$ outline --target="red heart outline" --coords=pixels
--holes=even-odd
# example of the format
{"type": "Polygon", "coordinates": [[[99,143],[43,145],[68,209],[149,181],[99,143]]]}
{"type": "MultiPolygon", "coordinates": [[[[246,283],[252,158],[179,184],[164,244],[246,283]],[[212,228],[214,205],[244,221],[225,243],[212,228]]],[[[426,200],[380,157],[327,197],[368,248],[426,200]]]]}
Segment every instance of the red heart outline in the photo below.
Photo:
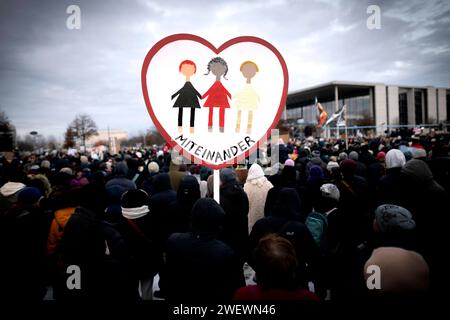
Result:
{"type": "MultiPolygon", "coordinates": [[[[266,132],[265,136],[269,137],[272,129],[276,126],[282,114],[286,100],[288,88],[288,72],[286,64],[279,51],[272,45],[268,42],[260,38],[252,36],[243,36],[234,38],[227,41],[217,48],[208,41],[198,36],[190,34],[175,34],[164,38],[156,43],[149,51],[145,57],[141,71],[141,82],[143,94],[146,106],[150,116],[154,124],[172,148],[179,146],[165,130],[158,120],[154,113],[148,94],[147,77],[147,73],[150,62],[157,52],[163,47],[169,43],[181,40],[188,40],[197,42],[207,47],[217,55],[227,48],[235,44],[245,42],[253,42],[264,46],[273,52],[280,62],[282,68],[284,80],[282,94],[277,113],[271,125],[266,132]]],[[[227,167],[234,163],[236,159],[242,155],[236,157],[228,161],[221,164],[213,164],[203,160],[183,149],[183,153],[187,153],[203,165],[213,169],[219,169],[227,167]]],[[[244,157],[248,157],[252,153],[258,149],[259,139],[251,148],[244,153],[244,157]]]]}

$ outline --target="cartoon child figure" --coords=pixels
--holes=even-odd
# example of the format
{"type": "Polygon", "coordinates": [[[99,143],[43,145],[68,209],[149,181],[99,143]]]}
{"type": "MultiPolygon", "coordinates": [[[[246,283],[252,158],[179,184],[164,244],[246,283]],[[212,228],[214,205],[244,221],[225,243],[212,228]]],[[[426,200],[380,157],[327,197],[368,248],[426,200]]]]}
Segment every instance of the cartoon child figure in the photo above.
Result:
{"type": "Polygon", "coordinates": [[[253,112],[257,110],[259,100],[260,100],[258,95],[254,89],[251,84],[251,80],[256,74],[259,70],[257,64],[251,61],[246,61],[241,64],[240,69],[243,75],[246,79],[246,83],[244,87],[236,94],[234,99],[235,103],[235,106],[238,111],[237,116],[236,128],[236,132],[240,132],[242,112],[248,112],[247,129],[247,133],[251,133],[253,118],[253,112]]]}
{"type": "Polygon", "coordinates": [[[219,124],[220,132],[224,132],[225,118],[225,109],[230,107],[228,99],[229,97],[231,100],[231,95],[224,87],[221,82],[221,76],[226,80],[226,75],[228,71],[228,66],[225,60],[220,57],[216,57],[211,59],[207,66],[208,72],[204,75],[207,75],[211,72],[216,78],[216,80],[212,86],[203,94],[202,99],[207,98],[203,106],[209,108],[208,127],[208,131],[212,133],[213,117],[213,108],[219,108],[219,124]]]}
{"type": "Polygon", "coordinates": [[[200,108],[199,99],[202,95],[195,89],[190,80],[191,76],[195,74],[196,70],[196,66],[194,62],[190,60],[185,60],[180,63],[179,67],[179,71],[185,76],[186,81],[183,87],[171,96],[172,101],[176,96],[178,96],[172,108],[178,108],[178,130],[181,134],[183,123],[183,108],[190,108],[190,134],[194,133],[195,117],[195,109],[200,108]]]}

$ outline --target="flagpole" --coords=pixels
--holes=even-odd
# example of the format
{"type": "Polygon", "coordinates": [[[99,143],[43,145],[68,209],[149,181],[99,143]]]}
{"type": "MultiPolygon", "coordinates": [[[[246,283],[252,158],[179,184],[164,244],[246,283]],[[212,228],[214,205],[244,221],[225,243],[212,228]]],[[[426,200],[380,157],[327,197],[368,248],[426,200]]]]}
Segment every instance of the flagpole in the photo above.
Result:
{"type": "Polygon", "coordinates": [[[345,107],[344,113],[345,129],[345,136],[346,150],[348,150],[348,138],[347,123],[346,109],[345,107]]]}

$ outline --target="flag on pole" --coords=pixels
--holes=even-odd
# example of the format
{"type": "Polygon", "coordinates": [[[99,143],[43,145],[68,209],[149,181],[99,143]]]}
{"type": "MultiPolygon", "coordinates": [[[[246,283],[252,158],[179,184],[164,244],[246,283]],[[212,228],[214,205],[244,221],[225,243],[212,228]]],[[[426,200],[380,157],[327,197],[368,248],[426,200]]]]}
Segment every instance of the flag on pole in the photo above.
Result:
{"type": "Polygon", "coordinates": [[[346,125],[346,118],[345,120],[346,112],[346,106],[345,104],[342,108],[342,111],[337,121],[337,126],[340,127],[345,127],[346,125]]]}
{"type": "Polygon", "coordinates": [[[329,125],[331,123],[336,120],[337,120],[337,126],[345,126],[345,120],[344,115],[346,107],[346,105],[344,105],[344,106],[334,113],[328,120],[324,125],[325,126],[329,125]]]}

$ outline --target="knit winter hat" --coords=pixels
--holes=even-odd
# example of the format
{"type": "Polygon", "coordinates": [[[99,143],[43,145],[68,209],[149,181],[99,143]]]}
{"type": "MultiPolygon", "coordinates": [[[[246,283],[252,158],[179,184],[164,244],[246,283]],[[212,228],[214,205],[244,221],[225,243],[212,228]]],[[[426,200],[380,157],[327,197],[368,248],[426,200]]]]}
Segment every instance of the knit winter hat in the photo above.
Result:
{"type": "Polygon", "coordinates": [[[220,171],[220,180],[222,184],[232,181],[236,181],[236,173],[233,169],[229,168],[225,168],[220,171]]]}
{"type": "MultiPolygon", "coordinates": [[[[365,263],[364,270],[369,270],[368,267],[372,265],[378,266],[381,270],[380,285],[380,293],[391,293],[395,294],[423,292],[429,288],[429,267],[423,257],[415,251],[411,251],[396,247],[379,247],[374,250],[369,260],[365,263]]],[[[366,280],[372,274],[369,272],[364,272],[364,276],[366,280]]]]}
{"type": "Polygon", "coordinates": [[[414,221],[410,212],[406,209],[402,207],[395,205],[389,204],[385,204],[379,206],[375,211],[375,220],[381,232],[393,232],[405,230],[410,230],[414,229],[416,225],[414,221]]]}
{"type": "Polygon", "coordinates": [[[329,161],[327,165],[327,170],[330,171],[333,169],[331,168],[339,168],[339,164],[337,162],[333,161],[329,161]]]}
{"type": "Polygon", "coordinates": [[[72,169],[68,167],[65,167],[61,169],[60,172],[65,173],[71,175],[73,175],[73,173],[72,169]]]}
{"type": "Polygon", "coordinates": [[[17,198],[18,203],[24,204],[27,205],[32,205],[36,203],[42,198],[42,194],[41,193],[37,188],[31,187],[28,187],[24,188],[18,193],[17,198]]]}
{"type": "Polygon", "coordinates": [[[348,157],[347,153],[343,152],[341,152],[338,157],[339,162],[340,161],[343,161],[347,159],[348,157]]]}
{"type": "Polygon", "coordinates": [[[295,162],[291,159],[287,159],[284,164],[286,166],[290,166],[294,167],[295,166],[295,162]]]}
{"type": "Polygon", "coordinates": [[[44,168],[49,169],[51,165],[49,161],[47,160],[43,160],[41,163],[41,167],[44,168]]]}
{"type": "Polygon", "coordinates": [[[321,190],[322,197],[333,199],[337,201],[339,201],[340,197],[340,193],[339,190],[336,185],[327,183],[329,184],[323,184],[320,188],[320,192],[321,190]]]}
{"type": "Polygon", "coordinates": [[[323,178],[323,172],[321,167],[316,165],[313,165],[310,169],[309,173],[310,173],[309,177],[315,179],[323,178]]]}
{"type": "Polygon", "coordinates": [[[385,156],[386,156],[385,152],[380,151],[380,153],[379,151],[376,158],[380,161],[384,161],[385,160],[385,156]]]}
{"type": "Polygon", "coordinates": [[[346,177],[350,177],[354,175],[356,171],[356,163],[355,161],[350,159],[345,159],[347,160],[342,161],[340,165],[340,167],[341,171],[345,178],[346,177]]]}
{"type": "Polygon", "coordinates": [[[356,161],[358,161],[359,157],[359,154],[355,151],[351,151],[349,155],[349,159],[356,161]]]}
{"type": "Polygon", "coordinates": [[[158,173],[159,171],[159,166],[157,162],[156,162],[153,161],[148,164],[148,171],[151,173],[158,173]]]}
{"type": "Polygon", "coordinates": [[[426,158],[427,156],[427,154],[425,150],[420,148],[410,148],[410,150],[414,159],[426,158]]]}
{"type": "Polygon", "coordinates": [[[316,150],[312,151],[312,157],[320,157],[321,154],[319,150],[316,150]]]}
{"type": "Polygon", "coordinates": [[[125,218],[130,219],[136,219],[144,216],[148,214],[149,210],[148,206],[149,200],[148,194],[144,190],[138,189],[134,190],[129,190],[123,194],[121,200],[122,214],[125,218]]]}

